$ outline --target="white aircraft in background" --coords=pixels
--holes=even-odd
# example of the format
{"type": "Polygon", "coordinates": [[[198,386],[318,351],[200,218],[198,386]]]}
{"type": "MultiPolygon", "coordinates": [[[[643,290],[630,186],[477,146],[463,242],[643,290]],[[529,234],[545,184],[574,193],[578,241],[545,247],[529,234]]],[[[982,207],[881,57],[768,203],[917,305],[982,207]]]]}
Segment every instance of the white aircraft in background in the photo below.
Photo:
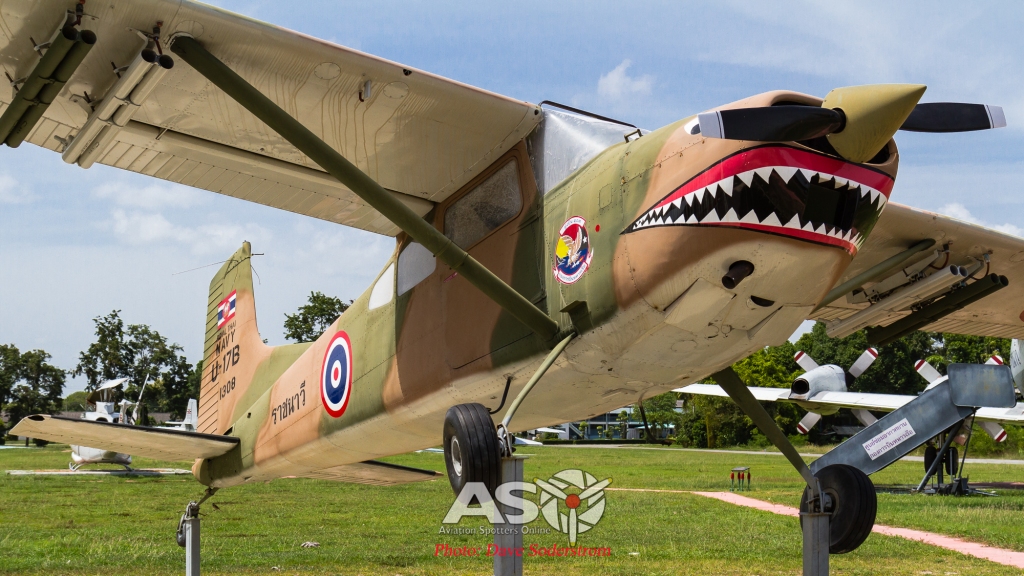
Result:
{"type": "MultiPolygon", "coordinates": [[[[855,392],[849,391],[847,386],[870,366],[878,355],[877,350],[869,347],[848,370],[829,364],[820,366],[808,355],[801,351],[793,358],[806,371],[793,382],[791,389],[760,387],[748,387],[757,400],[771,402],[792,402],[809,411],[797,426],[799,433],[806,434],[825,415],[832,415],[842,408],[848,408],[864,426],[869,426],[877,420],[869,411],[891,412],[914,400],[918,396],[855,392]]],[[[975,415],[975,422],[998,442],[1004,441],[1007,435],[999,423],[1010,423],[1024,426],[1024,402],[1018,402],[1013,408],[980,408],[975,415]]],[[[1011,370],[1017,391],[1024,391],[1024,366],[1022,362],[1022,340],[1014,339],[1011,346],[1011,370]]],[[[914,367],[929,383],[927,390],[948,379],[924,360],[919,360],[914,367]]],[[[725,391],[717,385],[692,384],[674,391],[681,393],[728,397],[725,391]]],[[[1003,364],[1003,358],[994,355],[986,364],[1003,364]]]]}
{"type": "MultiPolygon", "coordinates": [[[[118,390],[129,378],[121,378],[105,382],[87,396],[87,405],[95,405],[95,410],[83,412],[82,418],[89,421],[114,424],[120,423],[134,424],[138,421],[141,404],[141,391],[139,401],[135,402],[123,400],[119,403],[121,408],[120,412],[115,411],[116,405],[114,401],[118,390]]],[[[72,445],[72,461],[69,465],[70,470],[77,470],[85,464],[113,464],[122,466],[131,471],[132,456],[128,454],[103,449],[72,445]]],[[[180,430],[194,432],[198,423],[196,399],[189,399],[184,419],[180,421],[166,423],[165,427],[180,430]]],[[[146,386],[144,382],[142,393],[146,386]]]]}

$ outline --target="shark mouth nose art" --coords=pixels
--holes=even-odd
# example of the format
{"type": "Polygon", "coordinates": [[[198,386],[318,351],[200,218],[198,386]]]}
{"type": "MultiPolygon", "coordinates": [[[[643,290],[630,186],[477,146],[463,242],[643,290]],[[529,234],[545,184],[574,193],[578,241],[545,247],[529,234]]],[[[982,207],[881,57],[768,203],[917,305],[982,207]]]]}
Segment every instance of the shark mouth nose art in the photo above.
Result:
{"type": "Polygon", "coordinates": [[[741,151],[720,161],[683,184],[643,214],[624,233],[665,226],[723,226],[749,229],[842,248],[854,256],[887,203],[894,181],[888,174],[862,165],[855,165],[833,157],[786,146],[767,145],[741,151]]]}

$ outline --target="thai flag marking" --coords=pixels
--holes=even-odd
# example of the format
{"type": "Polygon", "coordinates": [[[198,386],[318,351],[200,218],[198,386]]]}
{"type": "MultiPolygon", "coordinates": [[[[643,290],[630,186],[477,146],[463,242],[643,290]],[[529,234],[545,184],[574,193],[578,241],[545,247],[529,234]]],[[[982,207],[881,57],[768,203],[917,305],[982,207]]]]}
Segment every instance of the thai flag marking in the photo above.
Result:
{"type": "Polygon", "coordinates": [[[226,323],[234,317],[236,306],[236,291],[232,291],[229,296],[219,303],[217,313],[218,314],[217,329],[221,329],[226,323]]]}

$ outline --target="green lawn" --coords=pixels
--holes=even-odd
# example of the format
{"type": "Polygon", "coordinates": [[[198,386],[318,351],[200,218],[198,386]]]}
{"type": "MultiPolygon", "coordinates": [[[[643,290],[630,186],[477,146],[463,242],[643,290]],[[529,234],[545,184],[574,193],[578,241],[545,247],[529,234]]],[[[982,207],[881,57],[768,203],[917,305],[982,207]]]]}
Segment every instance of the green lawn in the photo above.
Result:
{"type": "MultiPolygon", "coordinates": [[[[282,480],[221,490],[203,509],[203,574],[239,573],[326,574],[487,574],[491,568],[488,558],[436,558],[435,544],[484,547],[492,537],[440,535],[441,521],[453,498],[446,479],[433,482],[383,488],[309,480],[282,480]],[[304,549],[299,546],[309,540],[320,542],[320,548],[304,549]]],[[[189,476],[158,478],[80,477],[0,477],[0,573],[181,574],[185,552],[174,543],[174,530],[186,502],[201,495],[202,487],[189,476]]],[[[800,535],[796,519],[750,510],[689,494],[610,492],[605,516],[595,528],[580,537],[580,545],[612,548],[611,558],[526,558],[527,574],[798,574],[800,570],[800,535]]],[[[798,477],[780,456],[605,448],[530,447],[519,450],[534,455],[526,464],[526,478],[545,478],[565,468],[582,468],[601,479],[612,477],[612,487],[690,490],[728,490],[728,470],[737,465],[752,466],[754,490],[748,495],[795,506],[801,489],[798,477]]],[[[879,523],[926,529],[1024,551],[1024,531],[1019,530],[1024,494],[1006,492],[995,498],[954,499],[913,495],[879,495],[879,523]]],[[[1020,574],[1018,570],[901,539],[872,535],[857,552],[832,558],[833,574],[1020,574]]],[[[50,446],[44,449],[0,450],[0,469],[61,468],[68,464],[67,446],[50,446]]],[[[974,465],[969,472],[973,481],[1024,479],[1024,466],[974,465]]],[[[899,463],[874,477],[877,483],[913,483],[921,478],[921,463],[899,463]]],[[[442,455],[422,452],[391,458],[396,463],[443,470],[442,455]]],[[[526,535],[524,544],[566,545],[565,534],[526,535]]],[[[138,466],[189,466],[138,459],[138,466]]],[[[466,519],[462,526],[477,527],[482,522],[466,519]]],[[[547,526],[541,519],[532,526],[547,526]]]]}

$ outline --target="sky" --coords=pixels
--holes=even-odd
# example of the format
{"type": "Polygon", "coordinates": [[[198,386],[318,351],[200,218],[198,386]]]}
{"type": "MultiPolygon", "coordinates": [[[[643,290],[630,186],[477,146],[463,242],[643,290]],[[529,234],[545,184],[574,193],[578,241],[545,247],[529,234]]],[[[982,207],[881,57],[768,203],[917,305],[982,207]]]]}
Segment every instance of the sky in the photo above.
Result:
{"type": "MultiPolygon", "coordinates": [[[[1024,19],[1024,4],[984,2],[611,2],[301,2],[217,0],[213,5],[525,101],[558,101],[652,129],[715,106],[769,90],[788,89],[823,96],[832,88],[857,84],[903,82],[930,86],[922,101],[962,101],[1003,105],[1009,127],[995,131],[944,135],[899,133],[901,164],[892,200],[1024,236],[1024,196],[1015,180],[1024,172],[1024,39],[1017,28],[1024,19]]],[[[181,346],[192,363],[201,357],[208,283],[217,266],[246,239],[254,244],[257,306],[261,333],[272,344],[283,344],[283,314],[295,311],[313,290],[350,300],[364,291],[393,250],[392,239],[99,165],[87,170],[64,164],[56,154],[28,145],[16,149],[0,148],[0,342],[50,352],[56,365],[70,370],[93,338],[93,319],[118,309],[126,323],[147,324],[181,346]]],[[[84,388],[83,379],[70,379],[66,392],[84,388]]]]}

